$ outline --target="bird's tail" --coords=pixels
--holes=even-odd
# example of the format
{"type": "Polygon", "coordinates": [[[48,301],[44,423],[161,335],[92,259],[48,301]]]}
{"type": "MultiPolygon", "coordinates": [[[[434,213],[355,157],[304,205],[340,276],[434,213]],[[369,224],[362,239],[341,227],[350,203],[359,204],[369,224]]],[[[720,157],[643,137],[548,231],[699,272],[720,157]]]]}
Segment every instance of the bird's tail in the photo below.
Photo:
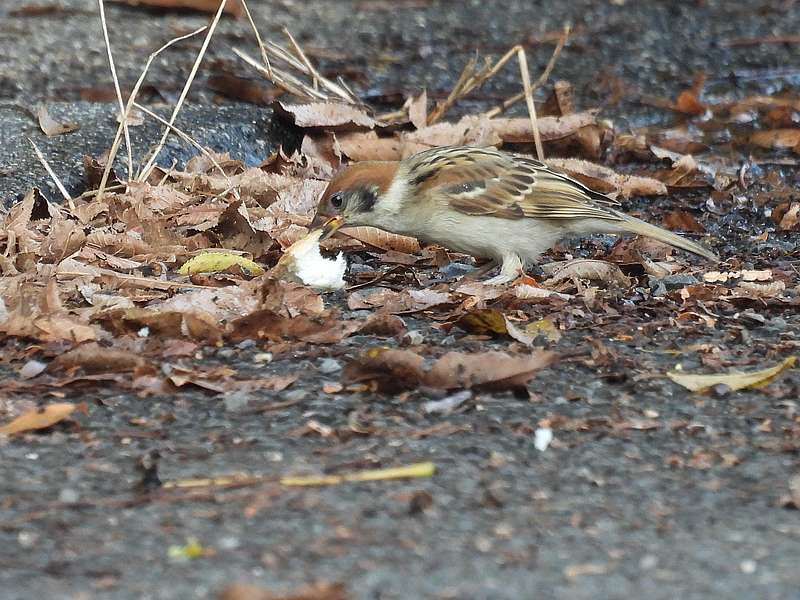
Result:
{"type": "Polygon", "coordinates": [[[719,262],[719,257],[714,253],[703,246],[690,240],[680,236],[672,232],[623,213],[617,213],[623,220],[614,222],[619,228],[621,232],[628,232],[649,237],[675,247],[689,252],[705,258],[714,262],[719,262]]]}

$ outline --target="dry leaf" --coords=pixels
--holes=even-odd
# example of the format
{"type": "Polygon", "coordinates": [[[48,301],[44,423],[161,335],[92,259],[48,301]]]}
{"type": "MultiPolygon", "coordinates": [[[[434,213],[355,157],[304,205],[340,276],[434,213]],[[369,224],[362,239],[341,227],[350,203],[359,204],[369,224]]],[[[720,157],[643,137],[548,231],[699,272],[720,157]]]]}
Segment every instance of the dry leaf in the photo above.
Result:
{"type": "Polygon", "coordinates": [[[198,273],[216,273],[225,271],[233,266],[238,266],[247,273],[256,276],[263,274],[264,270],[261,266],[241,255],[230,252],[220,251],[211,251],[202,253],[194,257],[182,265],[178,271],[182,275],[190,275],[198,273]]]}
{"type": "Polygon", "coordinates": [[[320,102],[304,104],[290,104],[279,101],[274,104],[277,113],[286,116],[296,125],[303,128],[323,128],[334,131],[349,130],[363,128],[372,129],[375,125],[375,121],[363,110],[350,105],[320,102]]]}
{"type": "MultiPolygon", "coordinates": [[[[132,6],[145,6],[164,9],[175,10],[195,10],[201,12],[213,13],[217,11],[220,4],[219,0],[113,0],[111,1],[132,6]]],[[[229,0],[226,5],[225,12],[237,17],[243,15],[243,10],[239,0],[229,0]]]]}
{"type": "Polygon", "coordinates": [[[4,434],[8,435],[46,428],[51,426],[61,421],[70,415],[75,410],[76,404],[68,403],[55,403],[34,409],[21,415],[10,422],[0,427],[0,434],[4,434]]]}
{"type": "Polygon", "coordinates": [[[408,110],[409,119],[416,129],[421,129],[427,126],[427,93],[425,89],[421,94],[415,98],[411,100],[408,110]]]}
{"type": "Polygon", "coordinates": [[[55,120],[49,113],[46,105],[42,104],[38,107],[37,113],[39,125],[42,131],[49,137],[56,136],[72,132],[77,130],[81,127],[76,123],[62,123],[55,120]]]}
{"type": "Polygon", "coordinates": [[[624,198],[635,196],[643,196],[666,195],[668,191],[664,183],[654,178],[639,176],[618,174],[611,169],[594,163],[577,159],[547,159],[547,163],[550,167],[563,172],[573,177],[590,188],[602,193],[618,192],[624,198]]]}
{"type": "Polygon", "coordinates": [[[694,392],[703,391],[718,385],[725,385],[733,391],[737,390],[765,385],[771,381],[785,370],[793,366],[796,361],[796,357],[792,356],[787,358],[776,366],[756,371],[742,372],[735,371],[730,373],[705,375],[683,373],[679,371],[671,371],[667,373],[667,377],[676,383],[694,392]]]}
{"type": "Polygon", "coordinates": [[[342,375],[346,383],[369,381],[382,391],[392,393],[424,386],[443,389],[476,388],[503,390],[521,388],[539,370],[549,365],[556,358],[552,352],[536,352],[526,355],[510,355],[499,352],[486,352],[470,354],[454,352],[447,353],[427,368],[423,357],[413,351],[384,348],[372,348],[345,367],[342,375]]]}
{"type": "Polygon", "coordinates": [[[567,280],[579,279],[593,281],[600,281],[610,285],[616,285],[627,289],[631,283],[630,279],[624,275],[617,265],[605,261],[585,259],[576,259],[565,263],[544,265],[546,272],[550,272],[550,278],[542,284],[546,287],[552,287],[561,282],[567,280]]]}
{"type": "Polygon", "coordinates": [[[778,150],[788,149],[792,150],[796,153],[800,153],[800,128],[791,128],[789,129],[778,129],[754,132],[750,137],[750,142],[755,145],[765,149],[778,150]]]}
{"type": "Polygon", "coordinates": [[[258,586],[239,583],[229,584],[220,594],[220,600],[351,600],[351,596],[347,594],[344,585],[340,583],[321,582],[294,591],[285,593],[273,592],[258,586]]]}

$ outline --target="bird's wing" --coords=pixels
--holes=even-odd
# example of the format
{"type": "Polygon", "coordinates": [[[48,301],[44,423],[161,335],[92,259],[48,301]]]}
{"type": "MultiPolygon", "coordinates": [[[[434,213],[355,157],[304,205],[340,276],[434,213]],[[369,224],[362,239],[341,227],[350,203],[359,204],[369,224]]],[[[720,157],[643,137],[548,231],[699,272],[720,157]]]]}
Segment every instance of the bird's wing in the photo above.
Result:
{"type": "Polygon", "coordinates": [[[619,221],[625,218],[611,208],[613,201],[564,174],[554,171],[541,162],[525,156],[507,154],[491,149],[464,147],[447,147],[426,151],[410,158],[408,170],[411,185],[416,186],[418,190],[432,192],[445,199],[452,208],[465,214],[517,219],[526,217],[544,219],[578,219],[589,218],[619,221]]]}

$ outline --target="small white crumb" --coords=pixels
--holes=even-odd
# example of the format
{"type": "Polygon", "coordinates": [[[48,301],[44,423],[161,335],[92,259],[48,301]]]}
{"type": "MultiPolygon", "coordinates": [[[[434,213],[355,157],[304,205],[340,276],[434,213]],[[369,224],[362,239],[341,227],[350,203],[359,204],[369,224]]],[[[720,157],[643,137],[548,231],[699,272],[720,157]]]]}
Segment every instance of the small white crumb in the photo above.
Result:
{"type": "Polygon", "coordinates": [[[285,266],[289,274],[295,277],[307,285],[319,290],[334,290],[341,289],[346,285],[343,278],[347,265],[343,254],[339,253],[336,259],[326,259],[320,254],[319,241],[322,234],[322,229],[312,231],[305,237],[292,244],[280,259],[279,263],[285,266]]]}
{"type": "Polygon", "coordinates": [[[537,428],[534,434],[534,447],[543,453],[549,446],[553,439],[553,433],[551,428],[545,427],[537,428]]]}
{"type": "Polygon", "coordinates": [[[753,560],[748,559],[741,561],[740,566],[740,570],[745,574],[754,574],[757,568],[757,563],[753,560]]]}

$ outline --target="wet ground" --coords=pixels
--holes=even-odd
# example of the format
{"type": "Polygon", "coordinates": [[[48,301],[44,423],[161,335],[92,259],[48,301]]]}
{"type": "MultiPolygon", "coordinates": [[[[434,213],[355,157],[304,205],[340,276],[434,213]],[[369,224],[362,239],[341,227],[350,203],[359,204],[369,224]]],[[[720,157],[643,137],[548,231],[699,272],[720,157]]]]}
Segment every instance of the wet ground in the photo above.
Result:
{"type": "MultiPolygon", "coordinates": [[[[585,314],[552,348],[563,357],[530,383],[531,398],[478,393],[452,415],[425,413],[425,392],[403,397],[321,392],[351,355],[386,340],[357,336],[334,348],[316,347],[263,364],[263,348],[239,347],[203,351],[194,364],[206,367],[229,364],[247,376],[302,372],[302,379],[281,394],[259,393],[247,408],[234,399],[194,391],[147,399],[113,393],[96,385],[63,390],[68,400],[87,403],[87,413],[45,432],[3,441],[0,468],[0,598],[207,598],[235,580],[284,591],[315,580],[343,581],[353,598],[776,598],[799,598],[800,512],[783,506],[790,478],[799,474],[797,403],[800,378],[796,370],[762,390],[694,396],[662,376],[679,361],[688,370],[702,367],[696,345],[717,346],[723,361],[762,367],[798,351],[796,306],[745,307],[719,316],[717,328],[678,327],[655,307],[618,305],[620,316],[585,314]],[[336,472],[433,461],[438,471],[431,479],[339,485],[321,489],[244,488],[168,502],[141,496],[140,457],[157,450],[162,480],[246,472],[265,474],[336,472]],[[195,538],[206,555],[183,561],[168,558],[168,548],[195,538]],[[534,447],[534,432],[544,418],[554,422],[555,440],[543,453],[534,447]],[[254,411],[252,406],[297,402],[283,409],[254,411]]],[[[262,33],[276,37],[285,25],[333,71],[350,73],[358,90],[369,96],[427,88],[436,96],[447,92],[461,65],[475,51],[498,53],[517,42],[529,40],[532,65],[543,66],[553,46],[534,43],[570,20],[577,34],[558,62],[556,75],[574,82],[580,104],[609,103],[608,85],[620,77],[630,89],[672,98],[703,69],[715,94],[774,93],[797,83],[796,46],[784,44],[731,45],[732,41],[797,31],[800,13],[792,2],[694,2],[678,4],[627,2],[319,2],[261,2],[253,5],[262,33]]],[[[71,12],[6,18],[0,24],[0,124],[3,134],[0,186],[5,201],[24,191],[24,183],[45,181],[20,134],[40,140],[60,173],[74,173],[83,153],[111,139],[115,125],[107,107],[57,105],[53,112],[82,121],[81,131],[45,142],[18,106],[79,100],[110,87],[94,2],[62,2],[71,12]]],[[[245,23],[225,20],[182,123],[192,133],[219,149],[231,143],[244,159],[266,150],[275,141],[253,133],[268,108],[218,109],[205,83],[214,68],[247,72],[230,54],[230,45],[252,45],[245,23]]],[[[121,81],[131,83],[148,52],[171,37],[207,22],[207,16],[150,12],[109,5],[108,14],[121,81]]],[[[194,42],[155,65],[150,102],[175,98],[200,42],[194,42]]],[[[643,106],[627,92],[606,114],[638,124],[667,120],[664,112],[643,106]]],[[[475,106],[488,107],[517,90],[517,71],[512,69],[475,99],[475,106]]],[[[489,343],[444,337],[426,320],[408,320],[428,341],[476,350],[489,343]]],[[[734,228],[763,230],[764,214],[739,210],[734,228]]],[[[729,251],[760,267],[747,235],[742,232],[729,251]]],[[[675,196],[644,213],[653,218],[686,199],[675,196]]],[[[787,253],[796,247],[797,235],[785,237],[787,253]]],[[[710,227],[716,216],[706,213],[701,221],[710,227]]]]}

